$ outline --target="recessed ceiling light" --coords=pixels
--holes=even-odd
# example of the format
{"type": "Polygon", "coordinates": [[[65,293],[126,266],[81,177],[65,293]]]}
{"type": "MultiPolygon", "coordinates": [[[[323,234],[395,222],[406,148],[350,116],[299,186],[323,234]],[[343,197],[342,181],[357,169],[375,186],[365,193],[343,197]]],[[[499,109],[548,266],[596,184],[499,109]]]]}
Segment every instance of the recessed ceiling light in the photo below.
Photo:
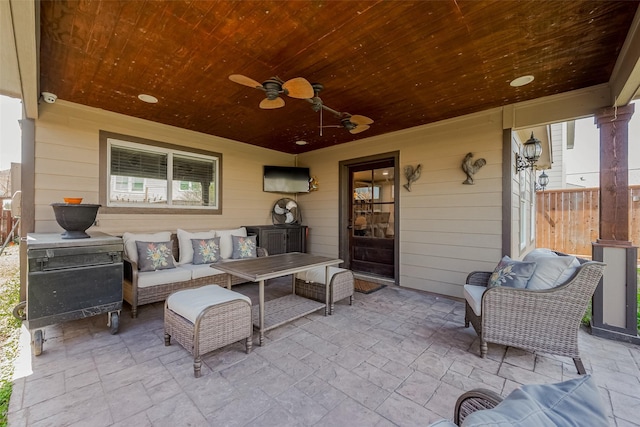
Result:
{"type": "Polygon", "coordinates": [[[510,86],[515,87],[520,87],[526,85],[530,83],[534,80],[534,76],[532,75],[524,75],[526,76],[522,76],[515,79],[510,82],[510,86]]]}
{"type": "Polygon", "coordinates": [[[300,146],[303,146],[308,144],[308,142],[306,141],[298,140],[300,141],[296,141],[295,143],[300,146]]]}
{"type": "Polygon", "coordinates": [[[148,103],[154,104],[158,102],[158,100],[156,97],[146,94],[139,94],[138,97],[141,101],[148,103]]]}

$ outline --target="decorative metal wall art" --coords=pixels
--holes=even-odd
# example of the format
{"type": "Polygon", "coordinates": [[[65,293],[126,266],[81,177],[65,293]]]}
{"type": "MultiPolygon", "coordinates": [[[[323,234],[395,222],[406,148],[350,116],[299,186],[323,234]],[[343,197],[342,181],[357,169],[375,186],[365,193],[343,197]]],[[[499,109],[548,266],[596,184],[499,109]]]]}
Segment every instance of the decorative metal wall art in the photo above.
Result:
{"type": "Polygon", "coordinates": [[[473,155],[470,151],[465,157],[462,163],[462,169],[467,176],[467,177],[463,184],[473,185],[474,183],[473,175],[479,171],[486,163],[486,160],[483,158],[478,159],[474,162],[472,161],[473,155]]]}
{"type": "Polygon", "coordinates": [[[405,176],[408,181],[404,186],[408,191],[411,191],[411,187],[412,183],[416,181],[420,178],[422,166],[419,163],[415,169],[412,165],[408,165],[404,167],[404,172],[405,176]]]}
{"type": "Polygon", "coordinates": [[[309,181],[309,192],[316,191],[319,189],[319,183],[316,178],[317,177],[311,177],[309,181]]]}

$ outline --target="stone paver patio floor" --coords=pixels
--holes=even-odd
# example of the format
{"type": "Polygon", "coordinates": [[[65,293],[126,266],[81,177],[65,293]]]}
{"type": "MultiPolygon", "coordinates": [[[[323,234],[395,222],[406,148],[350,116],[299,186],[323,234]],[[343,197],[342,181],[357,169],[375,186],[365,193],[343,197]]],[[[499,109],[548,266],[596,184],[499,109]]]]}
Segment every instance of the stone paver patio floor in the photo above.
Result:
{"type": "MultiPolygon", "coordinates": [[[[368,295],[356,293],[353,307],[343,301],[337,304],[333,316],[313,314],[267,333],[266,346],[258,346],[255,332],[253,350],[248,356],[240,342],[203,356],[202,378],[193,378],[193,358],[177,342],[166,348],[163,337],[163,304],[141,306],[138,319],[131,319],[127,303],[122,312],[119,334],[111,335],[106,325],[107,314],[46,327],[43,354],[32,357],[25,328],[9,411],[9,426],[258,426],[424,426],[441,418],[452,418],[455,401],[466,390],[478,387],[493,389],[504,396],[523,383],[555,383],[577,376],[572,359],[531,353],[490,343],[488,358],[480,359],[478,339],[472,328],[464,328],[464,304],[459,301],[392,286],[368,295]]],[[[598,338],[580,331],[580,350],[586,368],[595,378],[608,411],[612,426],[640,426],[640,347],[598,338]]],[[[288,291],[288,284],[276,281],[267,286],[267,299],[288,291]]],[[[257,285],[247,284],[232,288],[257,300],[257,285]]]]}

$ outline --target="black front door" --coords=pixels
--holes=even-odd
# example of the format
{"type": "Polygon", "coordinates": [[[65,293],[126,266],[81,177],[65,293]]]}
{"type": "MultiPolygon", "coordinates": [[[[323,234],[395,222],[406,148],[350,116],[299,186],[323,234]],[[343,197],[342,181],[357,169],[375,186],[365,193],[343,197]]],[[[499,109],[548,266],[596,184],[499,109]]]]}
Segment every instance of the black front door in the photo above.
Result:
{"type": "Polygon", "coordinates": [[[395,168],[395,158],[387,158],[348,166],[349,185],[348,210],[348,260],[349,268],[356,273],[361,273],[395,279],[395,228],[396,213],[394,172],[395,168]]]}

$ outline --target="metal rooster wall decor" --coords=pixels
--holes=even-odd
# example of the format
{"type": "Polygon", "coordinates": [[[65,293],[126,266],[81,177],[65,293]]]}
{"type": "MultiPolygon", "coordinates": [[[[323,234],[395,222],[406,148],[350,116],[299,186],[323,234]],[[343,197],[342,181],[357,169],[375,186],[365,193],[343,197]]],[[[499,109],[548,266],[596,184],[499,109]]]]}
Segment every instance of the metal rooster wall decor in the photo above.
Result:
{"type": "Polygon", "coordinates": [[[483,157],[479,159],[472,163],[473,155],[470,151],[465,157],[462,163],[462,169],[467,176],[467,177],[463,184],[473,185],[474,183],[473,175],[479,171],[486,163],[486,161],[483,157]]]}
{"type": "Polygon", "coordinates": [[[404,167],[405,178],[409,181],[403,187],[409,191],[411,191],[411,184],[419,179],[421,174],[421,168],[423,167],[419,163],[415,169],[412,165],[408,165],[404,167]]]}

